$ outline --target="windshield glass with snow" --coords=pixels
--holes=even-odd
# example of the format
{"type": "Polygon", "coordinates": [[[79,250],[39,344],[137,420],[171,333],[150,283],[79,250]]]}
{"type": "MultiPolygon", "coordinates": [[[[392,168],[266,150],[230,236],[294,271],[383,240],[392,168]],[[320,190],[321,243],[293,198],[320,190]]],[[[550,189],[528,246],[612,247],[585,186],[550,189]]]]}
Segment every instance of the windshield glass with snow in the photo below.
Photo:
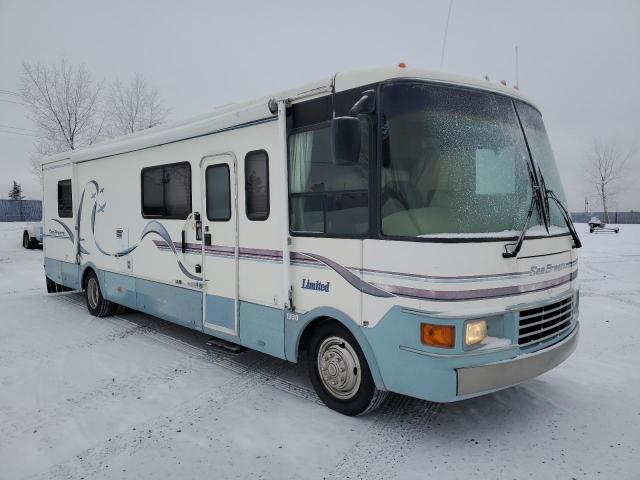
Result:
{"type": "MultiPolygon", "coordinates": [[[[382,95],[382,157],[380,202],[383,235],[394,237],[439,237],[458,236],[473,237],[514,236],[523,228],[532,197],[532,188],[527,165],[529,158],[523,134],[511,98],[480,91],[408,82],[385,85],[382,95]]],[[[530,223],[530,233],[545,233],[536,209],[530,223]]],[[[547,183],[558,177],[546,167],[541,167],[549,171],[547,183]]]]}

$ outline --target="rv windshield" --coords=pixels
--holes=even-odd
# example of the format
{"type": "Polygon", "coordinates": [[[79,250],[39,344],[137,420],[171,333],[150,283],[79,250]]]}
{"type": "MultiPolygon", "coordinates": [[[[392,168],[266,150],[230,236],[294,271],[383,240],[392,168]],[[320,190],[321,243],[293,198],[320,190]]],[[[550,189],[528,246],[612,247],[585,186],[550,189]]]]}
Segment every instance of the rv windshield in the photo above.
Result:
{"type": "MultiPolygon", "coordinates": [[[[527,165],[529,159],[525,141],[511,98],[474,90],[400,81],[385,86],[382,95],[382,161],[380,202],[383,235],[395,237],[514,237],[523,228],[532,197],[532,186],[527,165]]],[[[537,210],[531,219],[529,233],[546,233],[537,210]]],[[[548,182],[558,175],[540,161],[548,182]]],[[[553,163],[553,158],[546,155],[544,160],[553,163]]],[[[538,135],[544,135],[544,130],[536,129],[538,135]]]]}

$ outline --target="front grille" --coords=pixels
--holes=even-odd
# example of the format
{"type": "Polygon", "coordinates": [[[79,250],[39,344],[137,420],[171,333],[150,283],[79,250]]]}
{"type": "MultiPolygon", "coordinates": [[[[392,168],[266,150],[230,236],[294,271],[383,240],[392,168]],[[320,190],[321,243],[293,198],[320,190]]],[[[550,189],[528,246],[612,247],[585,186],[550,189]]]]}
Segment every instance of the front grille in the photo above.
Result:
{"type": "Polygon", "coordinates": [[[520,312],[519,333],[518,343],[520,347],[528,347],[540,343],[560,334],[564,333],[571,328],[573,316],[573,296],[560,301],[539,307],[526,310],[520,312]]]}

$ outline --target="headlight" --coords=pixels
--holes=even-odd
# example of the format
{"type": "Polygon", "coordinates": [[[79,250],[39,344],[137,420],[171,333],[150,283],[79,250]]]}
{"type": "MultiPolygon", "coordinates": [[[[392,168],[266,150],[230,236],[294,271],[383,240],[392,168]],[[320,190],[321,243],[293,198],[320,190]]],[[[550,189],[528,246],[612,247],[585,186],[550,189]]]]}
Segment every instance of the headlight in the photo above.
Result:
{"type": "Polygon", "coordinates": [[[486,338],[487,334],[487,324],[485,320],[478,320],[474,321],[467,321],[465,328],[465,345],[470,346],[479,343],[486,338]]]}

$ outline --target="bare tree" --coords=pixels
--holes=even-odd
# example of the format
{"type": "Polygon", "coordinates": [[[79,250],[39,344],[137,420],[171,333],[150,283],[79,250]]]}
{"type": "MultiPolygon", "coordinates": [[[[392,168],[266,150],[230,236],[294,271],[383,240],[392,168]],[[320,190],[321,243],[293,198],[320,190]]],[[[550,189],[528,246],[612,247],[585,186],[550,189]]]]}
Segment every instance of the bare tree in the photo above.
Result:
{"type": "Polygon", "coordinates": [[[39,132],[39,139],[36,144],[36,153],[32,159],[32,171],[41,175],[40,164],[42,157],[68,150],[72,150],[92,144],[100,137],[104,124],[104,118],[100,110],[100,98],[104,82],[94,82],[89,72],[84,64],[75,66],[62,59],[59,64],[47,65],[40,63],[23,62],[20,93],[23,101],[30,110],[30,117],[37,125],[39,132]]]}
{"type": "Polygon", "coordinates": [[[608,223],[609,219],[608,210],[611,204],[613,197],[619,193],[622,187],[623,176],[627,162],[635,155],[635,148],[632,146],[624,146],[613,139],[602,140],[600,139],[594,139],[592,143],[592,149],[590,155],[590,164],[587,173],[590,182],[593,186],[595,190],[594,194],[597,196],[602,206],[604,214],[604,222],[608,223]]]}
{"type": "Polygon", "coordinates": [[[142,75],[137,73],[129,84],[123,85],[120,81],[116,81],[110,86],[106,100],[109,123],[110,135],[114,136],[132,133],[159,125],[165,121],[169,111],[161,105],[158,91],[150,86],[142,75]]]}

